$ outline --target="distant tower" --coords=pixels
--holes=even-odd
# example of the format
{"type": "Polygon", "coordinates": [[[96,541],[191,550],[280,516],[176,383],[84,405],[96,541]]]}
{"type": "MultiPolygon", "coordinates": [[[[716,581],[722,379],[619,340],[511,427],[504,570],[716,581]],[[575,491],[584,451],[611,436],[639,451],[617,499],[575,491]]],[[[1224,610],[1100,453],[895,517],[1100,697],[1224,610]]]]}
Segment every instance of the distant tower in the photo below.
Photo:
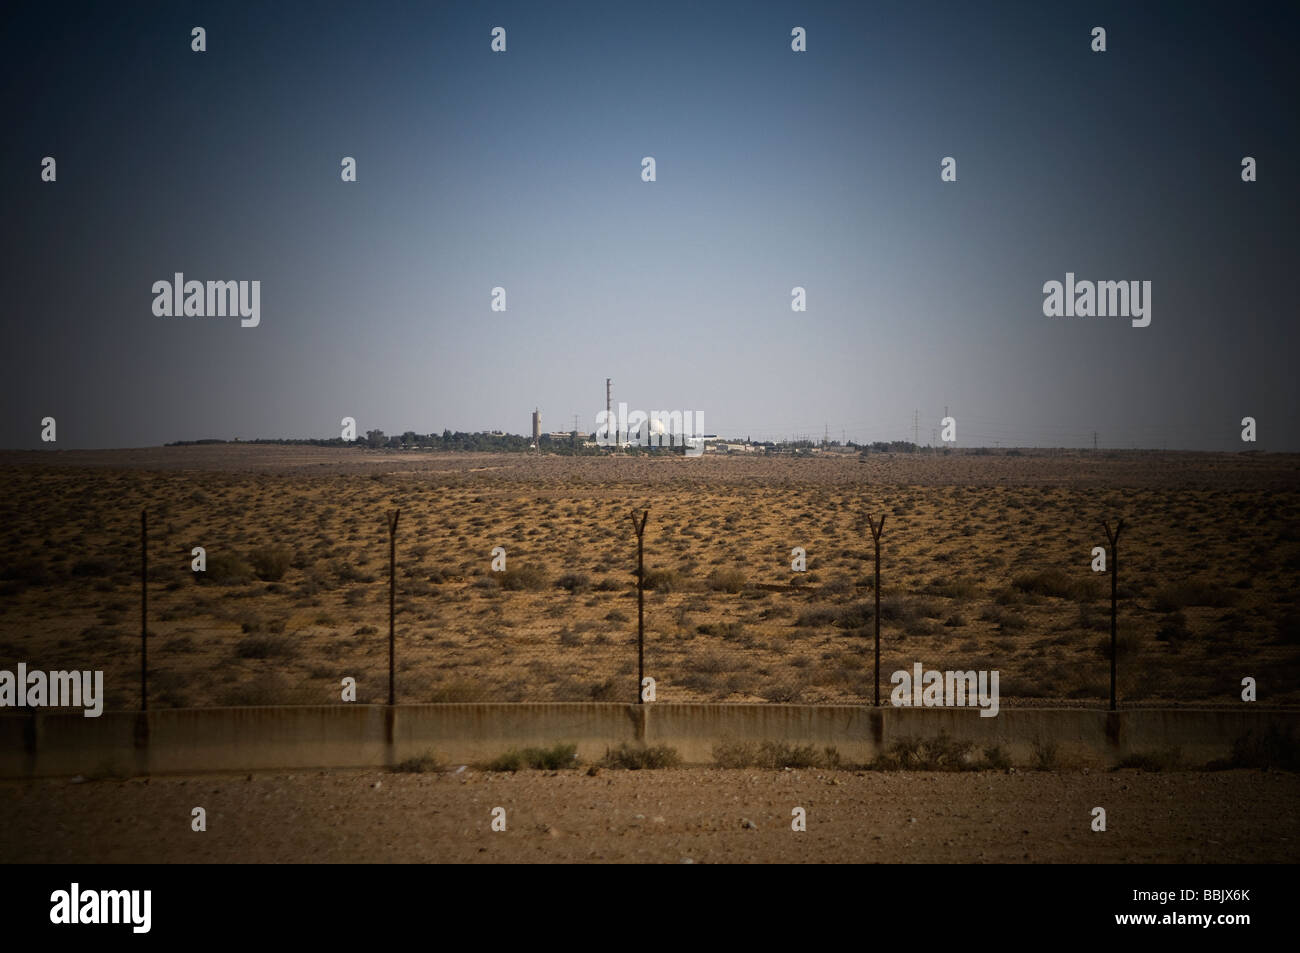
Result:
{"type": "Polygon", "coordinates": [[[616,448],[618,444],[618,434],[612,416],[612,379],[606,378],[606,408],[607,412],[606,423],[607,431],[613,428],[616,438],[616,448]]]}
{"type": "Polygon", "coordinates": [[[532,439],[534,446],[540,449],[541,421],[539,410],[535,409],[532,415],[532,439]]]}

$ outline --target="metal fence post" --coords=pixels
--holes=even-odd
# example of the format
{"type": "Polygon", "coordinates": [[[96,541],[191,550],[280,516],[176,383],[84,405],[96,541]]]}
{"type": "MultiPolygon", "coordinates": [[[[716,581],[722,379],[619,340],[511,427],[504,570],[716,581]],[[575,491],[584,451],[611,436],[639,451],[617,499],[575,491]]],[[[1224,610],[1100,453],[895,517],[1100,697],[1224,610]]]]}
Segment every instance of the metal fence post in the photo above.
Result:
{"type": "Polygon", "coordinates": [[[637,534],[638,550],[637,577],[638,611],[638,671],[636,697],[638,705],[642,703],[642,686],[644,682],[644,621],[643,612],[644,590],[643,535],[648,515],[648,508],[643,510],[639,522],[635,510],[629,515],[637,534]]]}
{"type": "Polygon", "coordinates": [[[147,680],[147,616],[148,612],[147,597],[147,580],[148,566],[147,543],[147,510],[142,508],[141,515],[141,628],[141,710],[146,712],[148,707],[147,680]]]}
{"type": "Polygon", "coordinates": [[[868,520],[874,542],[875,564],[874,597],[874,624],[875,658],[874,667],[875,683],[874,706],[880,707],[880,555],[880,541],[885,517],[883,513],[877,525],[868,514],[868,520]]]}
{"type": "Polygon", "coordinates": [[[392,512],[388,517],[388,526],[390,534],[390,582],[389,605],[389,682],[388,703],[389,707],[395,705],[395,540],[398,521],[401,509],[392,512]]]}
{"type": "Polygon", "coordinates": [[[1110,545],[1111,607],[1110,698],[1109,708],[1113,711],[1117,709],[1117,681],[1116,677],[1117,667],[1117,575],[1118,565],[1117,542],[1125,522],[1120,518],[1113,533],[1105,520],[1101,521],[1110,545]]]}

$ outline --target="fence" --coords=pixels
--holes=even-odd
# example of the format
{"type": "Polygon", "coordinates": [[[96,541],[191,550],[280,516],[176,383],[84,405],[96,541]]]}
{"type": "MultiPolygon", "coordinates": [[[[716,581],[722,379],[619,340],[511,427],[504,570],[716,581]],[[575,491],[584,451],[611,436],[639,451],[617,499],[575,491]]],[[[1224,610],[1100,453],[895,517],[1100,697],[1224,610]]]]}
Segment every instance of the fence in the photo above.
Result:
{"type": "MultiPolygon", "coordinates": [[[[3,655],[43,669],[103,669],[108,710],[231,705],[498,701],[753,702],[890,705],[896,671],[998,671],[1000,706],[1052,703],[1102,708],[1135,703],[1235,703],[1245,676],[1293,685],[1298,661],[1294,635],[1255,632],[1256,638],[1194,640],[1181,610],[1208,600],[1204,593],[1188,592],[1179,607],[1167,592],[1126,591],[1116,552],[1120,529],[1102,523],[1111,598],[1089,565],[993,573],[980,584],[964,576],[938,576],[907,588],[891,580],[890,536],[883,515],[862,517],[860,546],[844,547],[841,559],[799,567],[800,551],[774,552],[771,566],[736,565],[723,547],[705,565],[693,552],[703,537],[700,528],[641,510],[616,516],[613,507],[530,523],[523,517],[476,529],[504,541],[490,550],[446,552],[421,541],[427,526],[399,521],[399,511],[350,517],[345,553],[330,536],[304,548],[243,545],[234,526],[209,526],[203,551],[178,541],[191,532],[141,512],[139,637],[128,636],[123,545],[70,563],[65,576],[109,597],[96,611],[67,600],[58,617],[31,618],[31,648],[6,640],[3,655]]],[[[29,584],[53,585],[49,573],[29,584]]]]}

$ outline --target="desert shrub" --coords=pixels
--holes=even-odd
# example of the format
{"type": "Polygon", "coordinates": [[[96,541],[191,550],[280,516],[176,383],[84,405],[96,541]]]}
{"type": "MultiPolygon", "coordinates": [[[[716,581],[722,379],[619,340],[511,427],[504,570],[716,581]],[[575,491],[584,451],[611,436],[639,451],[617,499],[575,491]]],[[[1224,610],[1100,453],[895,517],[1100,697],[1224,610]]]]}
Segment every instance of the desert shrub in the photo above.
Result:
{"type": "Polygon", "coordinates": [[[475,702],[485,700],[487,692],[482,682],[468,679],[454,679],[446,683],[438,686],[430,694],[429,701],[433,703],[452,703],[475,702]]]}
{"type": "Polygon", "coordinates": [[[1150,772],[1157,772],[1177,769],[1181,764],[1181,751],[1176,747],[1172,747],[1144,752],[1134,752],[1123,757],[1117,764],[1114,770],[1129,768],[1150,772]]]}
{"type": "Polygon", "coordinates": [[[280,580],[291,566],[295,555],[288,547],[272,545],[254,549],[249,555],[249,562],[257,576],[263,581],[272,582],[280,580]]]}
{"type": "Polygon", "coordinates": [[[239,707],[246,706],[295,704],[309,702],[309,690],[294,686],[279,672],[264,672],[249,681],[230,686],[218,695],[218,705],[239,707]]]}
{"type": "Polygon", "coordinates": [[[1300,732],[1293,728],[1284,729],[1276,725],[1271,725],[1262,731],[1252,731],[1235,740],[1229,759],[1212,762],[1206,767],[1213,769],[1246,769],[1300,771],[1300,732]]]}
{"type": "Polygon", "coordinates": [[[556,579],[556,586],[572,593],[583,591],[590,587],[590,579],[586,574],[580,573],[567,573],[556,579]]]}
{"type": "MultiPolygon", "coordinates": [[[[1116,648],[1119,659],[1135,657],[1141,646],[1140,640],[1134,633],[1121,630],[1116,634],[1116,648]]],[[[1109,634],[1098,639],[1094,644],[1095,650],[1100,657],[1106,660],[1111,659],[1111,642],[1109,634]]]]}
{"type": "Polygon", "coordinates": [[[207,554],[205,572],[195,574],[200,581],[208,581],[218,584],[236,584],[251,581],[254,576],[254,570],[252,566],[235,553],[222,551],[207,554]]]}
{"type": "Polygon", "coordinates": [[[991,770],[1005,770],[1011,767],[1011,761],[1009,756],[1000,745],[994,745],[985,749],[981,767],[991,770]]]}
{"type": "Polygon", "coordinates": [[[1034,742],[1033,748],[1034,754],[1034,767],[1040,771],[1050,771],[1055,769],[1059,762],[1059,750],[1056,742],[1040,740],[1034,742]]]}
{"type": "Polygon", "coordinates": [[[392,770],[397,773],[427,773],[444,771],[448,766],[447,761],[435,752],[431,751],[421,755],[407,759],[393,766],[392,770]]]}
{"type": "Polygon", "coordinates": [[[544,570],[533,564],[526,563],[522,565],[517,565],[495,574],[502,589],[509,591],[536,590],[546,587],[547,579],[544,570]]]}
{"type": "Polygon", "coordinates": [[[794,623],[795,627],[818,627],[835,623],[840,616],[840,610],[829,606],[819,606],[810,608],[799,614],[794,623]]]}
{"type": "Polygon", "coordinates": [[[821,590],[823,594],[833,596],[839,596],[848,594],[852,592],[854,588],[854,583],[852,579],[844,576],[837,576],[823,585],[821,590]]]}
{"type": "Polygon", "coordinates": [[[191,706],[192,698],[185,690],[193,681],[188,677],[169,670],[151,671],[149,681],[150,705],[162,708],[186,708],[191,706]]]}
{"type": "Polygon", "coordinates": [[[16,590],[21,591],[24,586],[39,586],[48,584],[51,580],[52,576],[47,565],[44,560],[33,558],[14,560],[0,568],[0,579],[20,583],[16,590]]]}
{"type": "Polygon", "coordinates": [[[1186,616],[1183,612],[1179,611],[1171,614],[1165,619],[1157,629],[1155,636],[1157,641],[1176,643],[1180,643],[1186,640],[1191,634],[1186,616]]]}
{"type": "Polygon", "coordinates": [[[1033,595],[1081,600],[1094,600],[1101,596],[1101,585],[1096,579],[1072,577],[1063,570],[1053,568],[1037,572],[1023,574],[1013,578],[1012,586],[1021,591],[1033,595]]]}
{"type": "Polygon", "coordinates": [[[749,742],[723,743],[715,746],[713,750],[714,763],[719,767],[730,768],[758,768],[779,770],[785,768],[837,768],[842,766],[842,759],[836,748],[828,746],[819,751],[812,745],[793,745],[787,742],[764,741],[760,744],[749,742]]]}
{"type": "Polygon", "coordinates": [[[521,750],[511,750],[484,765],[485,770],[500,772],[513,772],[528,768],[540,770],[556,770],[575,767],[578,763],[576,755],[576,745],[559,743],[549,748],[528,747],[521,750]]]}
{"type": "Polygon", "coordinates": [[[271,635],[249,635],[238,643],[235,649],[236,657],[246,659],[292,658],[297,654],[297,647],[293,640],[283,636],[271,635]]]}
{"type": "Polygon", "coordinates": [[[912,770],[951,771],[970,770],[978,764],[971,759],[974,746],[971,742],[954,740],[945,733],[941,733],[938,737],[927,739],[906,738],[895,741],[886,752],[877,759],[876,767],[885,770],[912,770]]]}
{"type": "Polygon", "coordinates": [[[96,625],[88,627],[82,631],[81,637],[88,642],[102,642],[111,641],[119,638],[127,634],[122,630],[117,628],[96,625]]]}
{"type": "MultiPolygon", "coordinates": [[[[835,620],[835,624],[846,629],[852,629],[861,628],[871,624],[874,614],[874,607],[871,601],[862,601],[842,607],[838,610],[835,620]]],[[[882,603],[882,619],[887,617],[882,603]]]]}
{"type": "Polygon", "coordinates": [[[699,625],[696,630],[701,635],[717,637],[726,640],[740,639],[744,631],[744,624],[740,622],[719,622],[717,623],[707,623],[699,625]]]}
{"type": "Polygon", "coordinates": [[[1025,592],[1013,586],[1008,586],[996,590],[993,595],[994,601],[998,606],[1021,605],[1025,604],[1028,600],[1025,592]]]}
{"type": "Polygon", "coordinates": [[[797,682],[793,683],[785,682],[776,682],[769,685],[764,691],[763,696],[767,701],[779,704],[797,704],[802,700],[807,687],[797,682]]]}
{"type": "Polygon", "coordinates": [[[118,571],[118,566],[113,560],[102,557],[85,557],[74,562],[70,568],[71,575],[79,577],[107,577],[118,571]]]}
{"type": "Polygon", "coordinates": [[[1104,630],[1108,629],[1109,623],[1109,612],[1098,612],[1093,606],[1086,603],[1079,608],[1078,624],[1080,628],[1091,631],[1104,630]]]}
{"type": "Polygon", "coordinates": [[[942,579],[932,580],[925,590],[928,594],[951,599],[967,600],[977,598],[980,593],[980,586],[972,580],[959,578],[950,580],[942,579]]]}
{"type": "Polygon", "coordinates": [[[335,559],[330,562],[330,569],[340,583],[354,583],[359,582],[370,583],[377,579],[373,574],[366,572],[358,567],[351,560],[335,559]]]}
{"type": "Polygon", "coordinates": [[[919,636],[930,636],[940,634],[943,630],[943,626],[933,620],[923,618],[906,623],[903,628],[903,633],[908,636],[918,637],[919,636]]]}
{"type": "Polygon", "coordinates": [[[734,569],[724,569],[720,568],[712,571],[707,579],[707,583],[710,589],[732,593],[738,593],[746,586],[746,578],[741,571],[734,569]]]}
{"type": "Polygon", "coordinates": [[[511,750],[486,763],[482,766],[485,770],[495,772],[516,772],[524,769],[525,764],[522,752],[511,750]]]}
{"type": "Polygon", "coordinates": [[[1190,606],[1202,606],[1216,608],[1226,608],[1235,605],[1238,597],[1237,593],[1209,580],[1193,579],[1165,585],[1158,589],[1155,594],[1153,604],[1158,611],[1167,612],[1178,610],[1190,606]]]}
{"type": "Polygon", "coordinates": [[[669,592],[682,588],[682,580],[676,571],[669,569],[645,569],[643,573],[643,587],[647,590],[654,590],[669,592]]]}
{"type": "Polygon", "coordinates": [[[704,694],[713,694],[721,692],[721,678],[713,673],[698,671],[687,671],[673,679],[676,687],[704,694]]]}
{"type": "Polygon", "coordinates": [[[1291,645],[1300,644],[1300,612],[1292,611],[1282,614],[1277,620],[1275,626],[1275,635],[1278,642],[1291,645]]]}
{"type": "Polygon", "coordinates": [[[592,701],[617,701],[619,696],[619,688],[614,679],[606,679],[589,684],[587,692],[592,701]]]}
{"type": "Polygon", "coordinates": [[[676,749],[666,745],[644,747],[631,745],[624,743],[619,748],[608,751],[600,763],[602,767],[633,770],[671,768],[681,764],[681,759],[676,749]]]}

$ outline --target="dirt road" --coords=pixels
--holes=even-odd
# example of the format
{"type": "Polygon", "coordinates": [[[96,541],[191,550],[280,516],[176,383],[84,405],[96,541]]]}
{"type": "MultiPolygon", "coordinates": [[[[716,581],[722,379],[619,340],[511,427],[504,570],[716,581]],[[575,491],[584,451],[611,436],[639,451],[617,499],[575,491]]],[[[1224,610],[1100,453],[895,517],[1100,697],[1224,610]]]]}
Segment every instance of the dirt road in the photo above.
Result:
{"type": "Polygon", "coordinates": [[[1210,773],[915,773],[685,769],[656,771],[561,772],[401,774],[372,771],[163,778],[75,783],[68,780],[0,783],[0,860],[5,862],[945,862],[1295,862],[1300,855],[1299,776],[1249,771],[1210,773]],[[1106,832],[1091,830],[1094,806],[1106,809],[1106,832]],[[205,808],[207,831],[191,831],[194,807],[205,808]],[[791,830],[795,807],[806,810],[806,832],[791,830]],[[505,808],[505,831],[490,829],[495,807],[505,808]]]}

